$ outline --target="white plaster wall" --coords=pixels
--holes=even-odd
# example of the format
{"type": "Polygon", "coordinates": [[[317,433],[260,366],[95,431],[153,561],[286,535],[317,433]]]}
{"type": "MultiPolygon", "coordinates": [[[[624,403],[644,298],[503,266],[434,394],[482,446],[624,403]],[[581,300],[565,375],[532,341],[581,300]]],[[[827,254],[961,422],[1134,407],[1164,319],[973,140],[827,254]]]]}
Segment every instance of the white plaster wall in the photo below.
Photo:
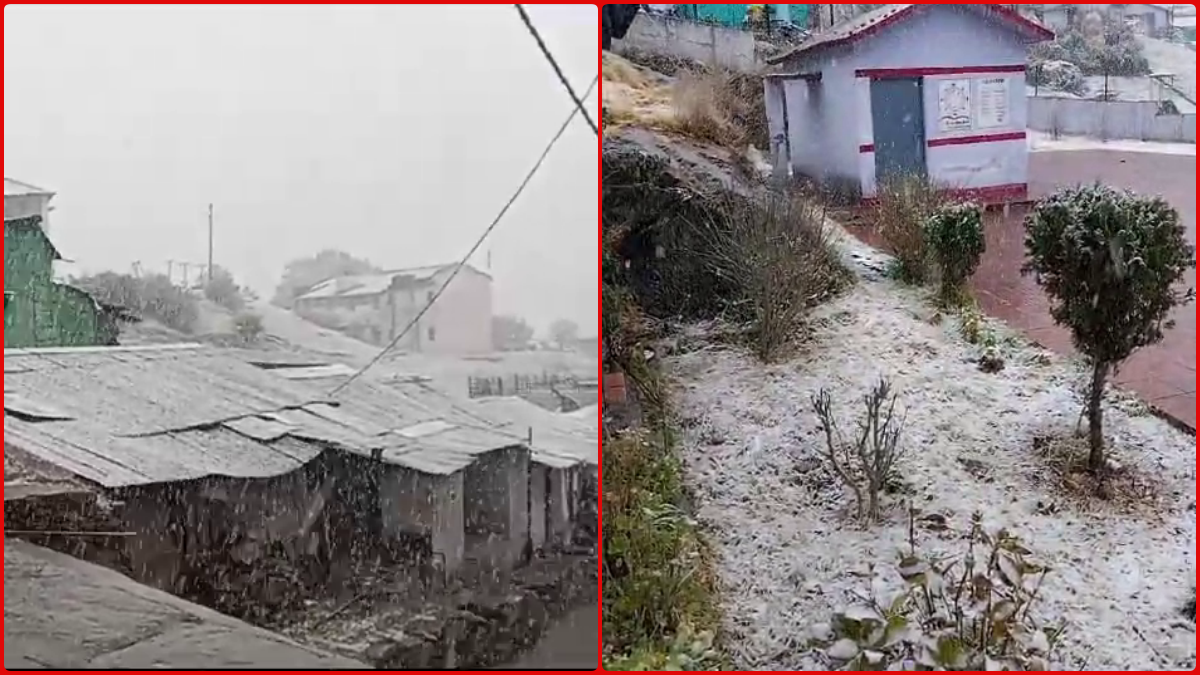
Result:
{"type": "MultiPolygon", "coordinates": [[[[874,142],[871,118],[869,78],[854,76],[857,70],[1019,65],[1025,63],[1026,47],[1019,36],[1008,24],[959,5],[925,7],[911,18],[857,42],[780,65],[784,71],[822,72],[820,108],[814,113],[803,105],[812,97],[803,97],[794,86],[788,90],[789,122],[794,110],[805,123],[793,126],[793,152],[802,147],[805,156],[792,158],[795,169],[828,182],[845,178],[860,186],[865,197],[875,193],[874,154],[859,152],[860,146],[874,142]]],[[[927,166],[931,177],[965,178],[972,186],[1024,183],[1026,178],[1025,144],[1008,142],[926,148],[927,166]],[[1002,156],[998,163],[992,159],[997,152],[1002,156]],[[974,165],[975,172],[962,169],[974,165]]],[[[956,135],[1000,134],[1023,130],[1026,124],[1024,74],[1012,72],[1010,86],[1010,123],[1004,128],[960,132],[956,135]]],[[[948,136],[937,129],[937,76],[925,78],[927,141],[948,136]]],[[[952,77],[986,77],[982,74],[952,77]]]]}
{"type": "Polygon", "coordinates": [[[544,549],[547,543],[548,501],[548,493],[547,488],[549,468],[542,465],[531,465],[530,470],[530,485],[529,492],[530,514],[530,537],[534,550],[544,549]]]}
{"type": "Polygon", "coordinates": [[[1196,115],[1192,113],[1180,115],[1159,115],[1157,103],[1150,101],[1094,101],[1049,97],[1028,97],[1029,127],[1040,131],[1091,137],[1107,140],[1139,140],[1163,142],[1196,143],[1196,115]]]}
{"type": "Polygon", "coordinates": [[[616,52],[631,50],[691,59],[740,71],[750,72],[758,68],[753,34],[747,31],[702,24],[674,17],[638,13],[624,39],[614,40],[613,47],[616,52]]]}

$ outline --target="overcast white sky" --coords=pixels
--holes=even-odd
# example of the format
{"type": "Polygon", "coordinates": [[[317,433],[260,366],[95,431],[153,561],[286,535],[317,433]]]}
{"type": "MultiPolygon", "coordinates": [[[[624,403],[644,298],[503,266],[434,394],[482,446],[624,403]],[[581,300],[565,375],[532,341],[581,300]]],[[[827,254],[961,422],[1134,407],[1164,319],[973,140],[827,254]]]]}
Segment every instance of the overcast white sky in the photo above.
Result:
{"type": "MultiPolygon", "coordinates": [[[[571,102],[511,6],[8,6],[4,18],[4,175],[58,192],[50,221],[52,237],[80,271],[127,270],[137,260],[146,270],[165,271],[168,259],[203,262],[207,255],[206,204],[216,203],[216,261],[268,297],[288,260],[336,247],[386,267],[452,262],[461,257],[494,216],[571,109],[571,102]]],[[[491,242],[498,311],[518,313],[541,327],[564,315],[594,334],[597,315],[598,139],[579,118],[491,242]]],[[[595,6],[530,6],[532,16],[580,93],[598,72],[598,12],[595,6]]],[[[486,252],[474,261],[485,268],[486,252]]]]}

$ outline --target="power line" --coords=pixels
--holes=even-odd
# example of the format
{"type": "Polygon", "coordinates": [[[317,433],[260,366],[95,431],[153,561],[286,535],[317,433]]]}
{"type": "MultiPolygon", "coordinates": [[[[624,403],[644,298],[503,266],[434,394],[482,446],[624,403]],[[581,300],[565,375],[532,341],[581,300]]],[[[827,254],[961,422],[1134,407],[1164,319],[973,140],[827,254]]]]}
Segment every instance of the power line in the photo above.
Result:
{"type": "MultiPolygon", "coordinates": [[[[532,168],[499,213],[455,268],[452,273],[422,309],[389,344],[368,363],[331,391],[329,397],[336,396],[378,363],[407,336],[445,292],[449,286],[500,223],[533,179],[582,108],[578,107],[572,110],[570,114],[554,135],[532,168]]],[[[584,93],[584,100],[589,98],[599,83],[599,75],[597,75],[584,93]]]]}
{"type": "Polygon", "coordinates": [[[585,96],[581,99],[577,94],[542,38],[522,4],[516,4],[515,6],[527,28],[536,41],[543,54],[572,98],[578,110],[583,116],[595,134],[599,136],[599,128],[584,105],[585,96]]]}

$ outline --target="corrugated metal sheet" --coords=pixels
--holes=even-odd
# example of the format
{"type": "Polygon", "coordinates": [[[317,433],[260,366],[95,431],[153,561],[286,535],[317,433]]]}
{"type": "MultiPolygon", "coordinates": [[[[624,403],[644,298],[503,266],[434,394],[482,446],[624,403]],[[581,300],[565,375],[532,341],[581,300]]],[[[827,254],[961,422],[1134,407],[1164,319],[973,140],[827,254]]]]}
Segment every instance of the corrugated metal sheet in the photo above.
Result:
{"type": "Polygon", "coordinates": [[[293,471],[316,458],[327,446],[369,457],[382,451],[386,461],[429,473],[450,473],[466,468],[482,453],[519,444],[509,435],[487,427],[438,397],[426,396],[422,401],[396,388],[369,382],[349,388],[336,402],[324,401],[325,390],[311,381],[293,381],[248,363],[231,351],[193,345],[185,347],[96,348],[41,350],[6,350],[6,440],[41,459],[101,485],[111,487],[192,479],[207,476],[268,477],[293,471]],[[418,438],[404,438],[397,430],[421,429],[418,438]]]}
{"type": "Polygon", "coordinates": [[[43,195],[54,194],[47,190],[19,181],[7,177],[4,179],[5,189],[5,196],[43,195]]]}
{"type": "Polygon", "coordinates": [[[280,368],[275,372],[280,376],[292,380],[309,380],[339,377],[349,377],[354,375],[356,371],[349,366],[338,364],[311,367],[293,368],[280,368]]]}
{"type": "Polygon", "coordinates": [[[561,457],[568,457],[594,465],[598,463],[598,430],[584,421],[547,410],[518,397],[477,398],[473,403],[479,408],[481,418],[501,426],[515,437],[524,435],[527,440],[529,429],[533,430],[532,450],[561,457]]]}

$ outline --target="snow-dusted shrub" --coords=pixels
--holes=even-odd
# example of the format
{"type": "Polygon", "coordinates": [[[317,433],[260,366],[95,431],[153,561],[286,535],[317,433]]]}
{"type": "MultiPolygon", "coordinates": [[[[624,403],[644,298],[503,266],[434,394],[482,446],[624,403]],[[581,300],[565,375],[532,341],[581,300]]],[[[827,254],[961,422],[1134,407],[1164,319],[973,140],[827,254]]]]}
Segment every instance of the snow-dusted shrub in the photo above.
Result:
{"type": "Polygon", "coordinates": [[[835,615],[832,624],[813,632],[824,635],[822,641],[827,656],[848,670],[975,670],[1049,670],[1051,654],[1062,630],[1039,626],[1030,613],[1048,569],[1028,560],[1031,553],[1006,531],[990,536],[981,526],[981,514],[975,513],[966,553],[950,559],[932,559],[921,555],[914,546],[896,567],[906,586],[889,598],[872,597],[868,602],[835,615]]]}
{"type": "Polygon", "coordinates": [[[967,281],[977,268],[986,247],[982,221],[982,212],[979,205],[969,202],[944,205],[935,211],[925,223],[925,238],[941,272],[940,300],[944,307],[958,306],[962,303],[964,289],[967,281]]]}
{"type": "Polygon", "coordinates": [[[832,408],[832,397],[824,388],[810,400],[821,422],[826,438],[824,458],[834,472],[855,495],[857,517],[865,524],[873,523],[879,514],[879,494],[893,477],[896,461],[900,454],[899,441],[903,428],[903,419],[898,419],[895,414],[896,396],[891,393],[891,384],[882,378],[863,399],[865,416],[858,424],[858,432],[853,439],[847,440],[839,430],[832,408]]]}
{"type": "Polygon", "coordinates": [[[1075,94],[1083,94],[1086,88],[1086,81],[1080,68],[1072,62],[1060,60],[1033,60],[1027,69],[1027,82],[1032,85],[1043,87],[1051,90],[1067,92],[1075,94]]]}
{"type": "Polygon", "coordinates": [[[1096,473],[1105,467],[1101,404],[1107,377],[1137,349],[1161,341],[1172,309],[1194,299],[1194,290],[1178,287],[1188,270],[1196,268],[1195,253],[1177,211],[1160,197],[1142,197],[1133,193],[1098,185],[1061,190],[1038,204],[1026,220],[1025,242],[1028,258],[1022,272],[1035,275],[1052,300],[1051,314],[1057,323],[1070,329],[1077,349],[1089,360],[1093,370],[1087,406],[1089,425],[1089,468],[1096,473]]]}

